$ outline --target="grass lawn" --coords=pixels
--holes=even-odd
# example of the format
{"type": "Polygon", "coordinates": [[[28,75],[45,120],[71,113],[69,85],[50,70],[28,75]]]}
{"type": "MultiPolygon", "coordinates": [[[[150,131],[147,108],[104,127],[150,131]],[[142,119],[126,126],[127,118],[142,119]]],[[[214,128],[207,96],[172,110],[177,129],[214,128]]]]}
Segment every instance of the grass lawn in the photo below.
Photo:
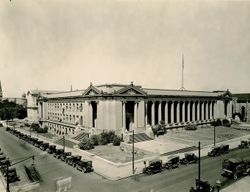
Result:
{"type": "MultiPolygon", "coordinates": [[[[180,130],[174,131],[169,131],[167,134],[167,136],[173,137],[180,140],[181,141],[182,139],[184,143],[192,143],[190,142],[196,143],[199,141],[201,141],[202,145],[206,145],[213,144],[214,136],[214,128],[212,127],[206,127],[202,128],[199,128],[195,131],[180,130]]],[[[220,142],[247,135],[250,137],[250,131],[243,130],[239,130],[229,127],[225,127],[219,126],[217,127],[216,128],[216,142],[220,142]]]]}
{"type": "MultiPolygon", "coordinates": [[[[120,162],[123,163],[132,161],[132,154],[127,153],[121,150],[119,146],[107,145],[102,145],[98,146],[94,146],[96,147],[88,152],[90,152],[105,159],[109,160],[116,163],[120,162]]],[[[150,153],[145,152],[142,156],[142,154],[135,154],[135,160],[141,159],[146,157],[150,156],[150,153]]]]}

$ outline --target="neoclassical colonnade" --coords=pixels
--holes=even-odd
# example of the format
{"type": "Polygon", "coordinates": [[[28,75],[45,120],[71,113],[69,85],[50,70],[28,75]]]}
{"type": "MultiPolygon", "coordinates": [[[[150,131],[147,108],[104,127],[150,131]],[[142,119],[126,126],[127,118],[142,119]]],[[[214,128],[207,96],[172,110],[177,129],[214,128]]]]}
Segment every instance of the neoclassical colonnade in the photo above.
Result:
{"type": "Polygon", "coordinates": [[[216,101],[212,100],[165,100],[167,101],[161,100],[149,100],[145,101],[133,101],[135,102],[130,101],[129,103],[124,101],[122,103],[122,127],[128,129],[128,120],[134,124],[135,127],[138,127],[138,120],[139,116],[143,115],[144,122],[144,126],[149,125],[154,125],[158,124],[163,121],[167,124],[183,124],[189,122],[195,122],[211,120],[215,115],[215,107],[216,101]],[[140,104],[144,104],[144,114],[139,114],[138,109],[140,104]],[[128,113],[131,118],[128,119],[128,113]]]}

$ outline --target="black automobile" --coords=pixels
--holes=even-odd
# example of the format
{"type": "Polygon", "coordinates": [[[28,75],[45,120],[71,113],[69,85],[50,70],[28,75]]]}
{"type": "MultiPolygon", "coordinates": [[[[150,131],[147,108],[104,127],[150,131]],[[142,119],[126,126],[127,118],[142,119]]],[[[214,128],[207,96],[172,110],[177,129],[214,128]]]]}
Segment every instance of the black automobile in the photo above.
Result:
{"type": "Polygon", "coordinates": [[[64,151],[63,149],[56,149],[53,156],[58,159],[60,159],[61,155],[65,152],[64,151]]]}
{"type": "Polygon", "coordinates": [[[204,192],[212,192],[214,191],[214,187],[209,184],[208,181],[203,181],[196,179],[196,186],[194,189],[193,186],[190,190],[190,192],[199,192],[197,191],[204,192]]]}
{"type": "Polygon", "coordinates": [[[7,158],[6,155],[2,154],[4,155],[0,155],[0,161],[5,160],[7,158]]]}
{"type": "Polygon", "coordinates": [[[238,148],[242,149],[247,148],[249,148],[249,142],[246,140],[241,140],[241,142],[238,146],[238,148]]]}
{"type": "Polygon", "coordinates": [[[222,155],[221,154],[221,146],[213,146],[211,151],[209,153],[208,151],[208,156],[213,157],[222,155]]]}
{"type": "Polygon", "coordinates": [[[50,145],[46,150],[49,154],[53,154],[56,150],[56,145],[50,145]]]}
{"type": "Polygon", "coordinates": [[[238,158],[229,158],[224,160],[222,165],[223,171],[222,176],[231,178],[235,180],[237,180],[239,176],[241,176],[248,175],[250,170],[249,171],[249,166],[250,166],[249,162],[238,158]]]}
{"type": "Polygon", "coordinates": [[[71,166],[75,167],[77,163],[81,160],[81,156],[77,155],[73,156],[69,156],[71,157],[67,158],[66,163],[70,165],[71,166]]]}
{"type": "Polygon", "coordinates": [[[185,165],[188,164],[197,163],[198,159],[198,157],[193,153],[185,153],[185,157],[181,159],[180,158],[180,163],[185,165]]]}
{"type": "Polygon", "coordinates": [[[90,172],[94,171],[93,170],[92,163],[92,161],[86,160],[80,160],[82,161],[78,161],[76,165],[76,169],[85,173],[90,172]]]}
{"type": "Polygon", "coordinates": [[[70,152],[63,152],[63,153],[60,158],[62,161],[65,161],[67,157],[72,155],[72,153],[70,152]]]}
{"type": "Polygon", "coordinates": [[[8,182],[11,183],[15,182],[20,181],[20,177],[17,175],[16,171],[11,171],[13,172],[9,172],[8,175],[8,182]]]}
{"type": "Polygon", "coordinates": [[[42,143],[44,144],[40,145],[40,149],[44,151],[49,147],[49,143],[42,143]]]}
{"type": "Polygon", "coordinates": [[[197,130],[197,125],[195,124],[190,124],[185,126],[185,130],[194,130],[192,131],[197,130]]]}
{"type": "Polygon", "coordinates": [[[229,153],[229,145],[227,144],[223,144],[219,147],[221,147],[221,154],[225,154],[229,153]]]}
{"type": "Polygon", "coordinates": [[[34,145],[38,142],[38,138],[31,138],[30,143],[30,144],[34,145]]]}
{"type": "Polygon", "coordinates": [[[146,165],[146,161],[145,164],[145,168],[143,168],[143,173],[150,175],[153,174],[161,172],[163,167],[162,166],[162,161],[160,160],[152,160],[154,161],[149,161],[149,165],[147,167],[146,165]]]}
{"type": "Polygon", "coordinates": [[[39,148],[40,148],[40,147],[43,143],[43,141],[38,140],[35,144],[36,147],[39,148]]]}
{"type": "MultiPolygon", "coordinates": [[[[9,174],[12,172],[16,172],[16,168],[12,167],[9,167],[8,170],[9,174]]],[[[7,175],[7,169],[3,169],[3,171],[2,172],[4,177],[8,176],[7,175]]]]}
{"type": "Polygon", "coordinates": [[[165,168],[168,169],[178,168],[179,166],[180,159],[179,156],[170,156],[168,159],[168,160],[165,165],[165,168]]]}

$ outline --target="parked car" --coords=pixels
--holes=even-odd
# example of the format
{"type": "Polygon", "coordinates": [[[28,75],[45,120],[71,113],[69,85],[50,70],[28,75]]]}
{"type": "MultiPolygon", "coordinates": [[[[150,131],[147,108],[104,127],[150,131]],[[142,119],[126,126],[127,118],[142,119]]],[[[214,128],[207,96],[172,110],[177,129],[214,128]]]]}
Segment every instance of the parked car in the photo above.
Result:
{"type": "Polygon", "coordinates": [[[77,163],[81,160],[81,156],[77,155],[73,156],[70,156],[69,159],[68,157],[66,163],[74,167],[75,167],[77,163]]]}
{"type": "Polygon", "coordinates": [[[180,163],[186,165],[184,164],[188,164],[197,163],[198,159],[198,157],[193,153],[185,153],[185,157],[181,159],[180,158],[180,163]]]}
{"type": "Polygon", "coordinates": [[[227,144],[222,144],[221,147],[221,154],[225,154],[229,153],[229,145],[227,144]]]}
{"type": "Polygon", "coordinates": [[[46,150],[49,154],[53,154],[56,150],[56,145],[50,145],[46,150]]]}
{"type": "Polygon", "coordinates": [[[221,154],[221,146],[213,146],[210,152],[208,152],[208,156],[213,157],[222,155],[221,154]]]}
{"type": "Polygon", "coordinates": [[[222,166],[224,172],[220,175],[231,178],[235,180],[237,180],[239,176],[248,175],[249,173],[250,165],[249,161],[245,161],[241,159],[235,158],[224,159],[222,166]]]}
{"type": "Polygon", "coordinates": [[[156,173],[161,172],[163,167],[162,166],[162,161],[160,160],[152,160],[154,161],[149,161],[149,165],[147,167],[145,162],[145,168],[143,168],[143,173],[151,175],[152,174],[156,173]]]}
{"type": "Polygon", "coordinates": [[[242,149],[247,148],[249,148],[249,141],[247,140],[241,140],[240,145],[239,143],[238,148],[242,149]]]}
{"type": "Polygon", "coordinates": [[[40,145],[40,149],[44,151],[49,147],[49,143],[42,143],[44,144],[40,145]]]}
{"type": "Polygon", "coordinates": [[[70,152],[63,152],[63,153],[60,158],[62,161],[65,161],[67,156],[71,156],[73,154],[70,152]]]}
{"type": "Polygon", "coordinates": [[[199,192],[199,188],[200,190],[200,192],[212,192],[214,191],[214,187],[209,184],[208,181],[203,181],[196,179],[196,186],[194,189],[193,186],[190,190],[190,192],[199,192]]]}
{"type": "Polygon", "coordinates": [[[168,162],[165,164],[165,168],[167,169],[171,169],[179,167],[179,164],[180,160],[179,156],[171,156],[168,158],[168,162]]]}
{"type": "Polygon", "coordinates": [[[0,161],[5,160],[7,158],[6,155],[2,154],[1,156],[0,154],[0,161]]]}
{"type": "Polygon", "coordinates": [[[36,147],[39,148],[40,148],[40,147],[43,143],[43,141],[38,140],[35,144],[36,147]]]}
{"type": "Polygon", "coordinates": [[[53,156],[58,159],[60,159],[60,158],[64,151],[63,149],[56,149],[53,156]]]}
{"type": "Polygon", "coordinates": [[[78,163],[76,165],[76,169],[85,173],[88,172],[92,172],[93,171],[92,162],[93,161],[86,160],[80,160],[82,161],[78,161],[78,163]]]}
{"type": "Polygon", "coordinates": [[[185,130],[197,130],[197,125],[195,124],[190,124],[185,126],[185,130]]]}
{"type": "Polygon", "coordinates": [[[17,175],[16,171],[11,171],[13,172],[9,172],[8,175],[8,182],[11,183],[15,182],[20,181],[20,177],[17,175]]]}

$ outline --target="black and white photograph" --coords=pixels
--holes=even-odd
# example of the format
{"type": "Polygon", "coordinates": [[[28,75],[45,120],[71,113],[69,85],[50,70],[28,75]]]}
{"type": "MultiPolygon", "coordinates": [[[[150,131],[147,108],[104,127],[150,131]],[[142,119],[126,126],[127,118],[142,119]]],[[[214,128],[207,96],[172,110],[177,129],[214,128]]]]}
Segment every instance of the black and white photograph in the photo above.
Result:
{"type": "Polygon", "coordinates": [[[1,0],[0,5],[0,192],[248,192],[250,188],[250,35],[250,0],[1,0]]]}

